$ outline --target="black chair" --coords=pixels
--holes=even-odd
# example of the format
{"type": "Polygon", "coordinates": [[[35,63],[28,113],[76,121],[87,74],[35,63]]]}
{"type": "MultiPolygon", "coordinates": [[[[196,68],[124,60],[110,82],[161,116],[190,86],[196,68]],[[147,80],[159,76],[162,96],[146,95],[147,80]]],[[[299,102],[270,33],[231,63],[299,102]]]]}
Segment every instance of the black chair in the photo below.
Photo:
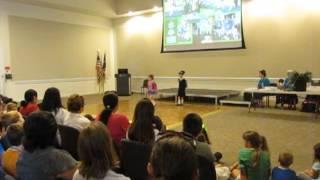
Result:
{"type": "Polygon", "coordinates": [[[61,148],[65,150],[71,154],[74,159],[79,160],[77,149],[77,145],[78,139],[80,133],[77,129],[70,127],[62,125],[60,125],[58,126],[61,138],[61,148]]]}
{"type": "Polygon", "coordinates": [[[141,95],[145,94],[146,92],[145,93],[145,88],[148,88],[148,79],[145,79],[143,82],[142,86],[141,87],[141,95]]]}
{"type": "Polygon", "coordinates": [[[200,176],[199,180],[216,180],[216,170],[215,170],[213,162],[211,162],[204,157],[200,156],[198,156],[198,162],[199,174],[200,176]]]}
{"type": "Polygon", "coordinates": [[[123,173],[125,175],[131,178],[131,180],[147,180],[148,178],[147,166],[151,152],[152,146],[150,145],[143,144],[139,142],[127,140],[122,140],[121,142],[120,149],[120,160],[121,164],[120,166],[123,173]]]}

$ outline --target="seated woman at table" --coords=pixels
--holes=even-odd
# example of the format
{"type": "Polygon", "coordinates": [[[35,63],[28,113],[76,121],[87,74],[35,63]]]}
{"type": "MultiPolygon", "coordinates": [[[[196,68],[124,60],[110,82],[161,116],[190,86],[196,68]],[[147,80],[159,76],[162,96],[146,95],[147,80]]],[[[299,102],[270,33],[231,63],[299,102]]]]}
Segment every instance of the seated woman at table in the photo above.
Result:
{"type": "MultiPolygon", "coordinates": [[[[267,75],[266,70],[260,70],[259,73],[260,81],[259,79],[258,85],[258,89],[262,89],[267,86],[269,86],[271,82],[270,81],[267,77],[267,75]]],[[[262,106],[262,100],[265,95],[266,94],[261,93],[257,94],[258,93],[254,94],[254,99],[259,106],[262,106]]]]}
{"type": "Polygon", "coordinates": [[[266,70],[260,70],[259,73],[260,81],[259,79],[258,85],[258,89],[260,89],[270,85],[271,82],[270,81],[267,77],[267,75],[266,70]]]}

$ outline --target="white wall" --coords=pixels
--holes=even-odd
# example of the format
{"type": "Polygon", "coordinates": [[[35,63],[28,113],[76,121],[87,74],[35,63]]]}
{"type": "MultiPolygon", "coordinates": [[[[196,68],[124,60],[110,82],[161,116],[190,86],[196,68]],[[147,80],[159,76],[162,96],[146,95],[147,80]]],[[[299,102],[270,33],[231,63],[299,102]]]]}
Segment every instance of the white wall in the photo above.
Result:
{"type": "MultiPolygon", "coordinates": [[[[0,0],[0,60],[3,61],[3,66],[0,62],[1,69],[5,66],[11,66],[10,49],[10,44],[8,22],[8,16],[12,15],[17,16],[40,19],[51,21],[67,23],[103,28],[112,28],[111,22],[106,18],[75,13],[51,9],[16,3],[12,3],[0,0]]],[[[41,98],[45,90],[49,87],[56,87],[60,89],[63,96],[67,96],[73,93],[88,94],[93,94],[98,92],[98,88],[96,84],[96,77],[83,78],[79,77],[80,78],[64,79],[56,79],[40,80],[36,79],[32,80],[20,81],[10,80],[6,81],[4,89],[1,87],[4,94],[17,100],[22,100],[25,90],[32,88],[37,90],[40,98],[41,98]]],[[[116,64],[115,61],[114,47],[113,49],[114,42],[113,31],[111,31],[109,41],[111,42],[106,42],[107,50],[110,54],[107,62],[109,69],[107,69],[106,90],[113,90],[115,87],[115,82],[113,76],[116,64]]],[[[14,76],[14,69],[13,71],[13,78],[14,76]]]]}

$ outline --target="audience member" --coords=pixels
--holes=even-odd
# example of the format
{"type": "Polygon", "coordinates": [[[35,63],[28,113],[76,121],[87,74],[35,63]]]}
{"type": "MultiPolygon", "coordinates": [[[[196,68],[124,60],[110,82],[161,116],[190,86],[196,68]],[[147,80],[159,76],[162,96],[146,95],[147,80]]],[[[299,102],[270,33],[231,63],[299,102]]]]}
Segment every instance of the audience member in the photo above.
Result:
{"type": "Polygon", "coordinates": [[[81,115],[84,109],[84,103],[85,105],[84,99],[83,97],[76,94],[70,96],[67,102],[67,108],[69,112],[70,112],[68,117],[65,119],[64,124],[66,126],[68,126],[76,129],[80,131],[85,128],[90,124],[90,121],[85,117],[81,115]]]}
{"type": "Polygon", "coordinates": [[[22,151],[22,147],[21,145],[23,136],[24,136],[23,128],[21,124],[13,124],[8,127],[7,134],[8,141],[10,142],[11,146],[11,147],[4,152],[2,159],[2,164],[3,168],[7,174],[12,175],[10,176],[16,177],[16,163],[22,151]]]}
{"type": "Polygon", "coordinates": [[[164,136],[158,139],[154,146],[151,154],[150,161],[147,167],[149,173],[152,179],[163,180],[194,180],[198,179],[197,161],[197,157],[193,146],[189,142],[178,136],[168,136],[164,135],[164,136]]]}
{"type": "Polygon", "coordinates": [[[90,179],[113,180],[128,180],[130,179],[122,175],[118,174],[111,169],[114,167],[114,159],[112,149],[113,149],[112,140],[107,129],[102,123],[98,122],[93,122],[90,126],[81,131],[79,138],[78,145],[78,149],[81,162],[80,163],[79,168],[74,175],[73,180],[86,180],[90,179]]]}
{"type": "Polygon", "coordinates": [[[26,91],[24,95],[24,100],[19,104],[21,105],[19,111],[23,116],[27,116],[31,114],[32,112],[40,110],[39,109],[37,102],[38,100],[37,98],[38,96],[36,91],[32,89],[30,89],[26,91]]]}
{"type": "Polygon", "coordinates": [[[268,180],[271,174],[270,169],[271,164],[270,163],[270,156],[268,151],[262,150],[264,149],[268,146],[261,143],[266,143],[266,140],[262,140],[261,136],[256,132],[254,131],[248,131],[243,134],[243,136],[245,148],[241,149],[239,153],[239,164],[232,167],[231,168],[233,176],[237,177],[238,179],[257,180],[257,179],[262,180],[268,180]],[[240,168],[240,172],[238,172],[237,167],[240,168]]]}
{"type": "MultiPolygon", "coordinates": [[[[202,119],[199,115],[194,113],[189,113],[191,114],[186,115],[183,121],[183,131],[186,133],[190,134],[195,139],[200,133],[202,129],[202,125],[203,125],[202,119]]],[[[210,148],[208,144],[202,142],[196,141],[196,154],[205,158],[210,162],[213,164],[217,160],[214,154],[212,153],[210,148]]]]}
{"type": "Polygon", "coordinates": [[[62,150],[56,149],[54,146],[56,141],[57,127],[57,123],[52,113],[42,111],[38,111],[31,114],[26,120],[23,127],[25,135],[23,142],[24,150],[23,150],[17,163],[17,175],[18,179],[23,180],[53,180],[58,178],[67,179],[71,179],[77,166],[77,162],[73,159],[71,155],[66,152],[62,150]]]}
{"type": "Polygon", "coordinates": [[[129,125],[129,121],[127,117],[121,114],[117,113],[118,108],[118,97],[115,93],[111,92],[110,92],[104,95],[103,99],[104,109],[97,118],[99,120],[108,127],[109,131],[114,142],[118,145],[120,144],[121,139],[125,138],[126,137],[126,133],[128,129],[129,125]]]}
{"type": "Polygon", "coordinates": [[[59,89],[52,87],[53,88],[48,88],[45,92],[43,100],[41,104],[41,108],[39,108],[43,111],[51,112],[54,116],[56,120],[58,125],[63,125],[64,120],[68,117],[69,114],[67,110],[64,109],[62,104],[61,97],[59,89]]]}
{"type": "Polygon", "coordinates": [[[13,102],[11,102],[7,104],[6,107],[6,112],[18,111],[18,107],[17,103],[13,102]]]}
{"type": "Polygon", "coordinates": [[[306,172],[298,174],[298,179],[303,180],[320,180],[320,142],[313,146],[315,147],[313,148],[314,152],[314,159],[313,164],[311,169],[308,169],[304,171],[306,172]]]}
{"type": "Polygon", "coordinates": [[[154,143],[159,132],[159,130],[155,128],[154,122],[155,114],[154,116],[155,109],[153,104],[150,100],[145,98],[145,99],[140,100],[137,104],[135,108],[133,119],[133,121],[128,131],[128,139],[146,144],[152,144],[154,143]]]}
{"type": "Polygon", "coordinates": [[[290,167],[293,162],[293,156],[291,153],[287,152],[284,152],[279,154],[279,160],[278,158],[279,164],[280,165],[274,168],[273,167],[272,174],[272,180],[297,180],[296,172],[294,170],[290,169],[290,167]]]}
{"type": "MultiPolygon", "coordinates": [[[[12,124],[13,124],[17,123],[22,125],[24,122],[24,120],[22,116],[19,112],[15,111],[11,111],[11,112],[4,113],[1,117],[0,124],[0,136],[1,134],[0,141],[0,149],[1,147],[5,150],[7,150],[11,145],[7,137],[7,128],[12,124]]],[[[0,153],[1,155],[1,150],[0,153]]]]}

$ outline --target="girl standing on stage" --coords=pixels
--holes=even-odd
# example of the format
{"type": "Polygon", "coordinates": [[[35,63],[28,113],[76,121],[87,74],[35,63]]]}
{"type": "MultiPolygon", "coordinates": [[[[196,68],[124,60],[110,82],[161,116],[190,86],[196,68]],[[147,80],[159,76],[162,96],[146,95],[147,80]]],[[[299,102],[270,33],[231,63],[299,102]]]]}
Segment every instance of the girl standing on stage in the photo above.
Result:
{"type": "Polygon", "coordinates": [[[153,104],[154,106],[155,104],[155,100],[154,100],[157,93],[157,85],[155,81],[154,80],[154,75],[150,74],[148,77],[148,91],[147,93],[148,97],[153,104]]]}
{"type": "Polygon", "coordinates": [[[179,77],[178,81],[179,85],[177,97],[177,105],[183,105],[184,103],[184,99],[186,95],[187,82],[185,78],[184,79],[185,71],[183,70],[179,72],[179,77]]]}

